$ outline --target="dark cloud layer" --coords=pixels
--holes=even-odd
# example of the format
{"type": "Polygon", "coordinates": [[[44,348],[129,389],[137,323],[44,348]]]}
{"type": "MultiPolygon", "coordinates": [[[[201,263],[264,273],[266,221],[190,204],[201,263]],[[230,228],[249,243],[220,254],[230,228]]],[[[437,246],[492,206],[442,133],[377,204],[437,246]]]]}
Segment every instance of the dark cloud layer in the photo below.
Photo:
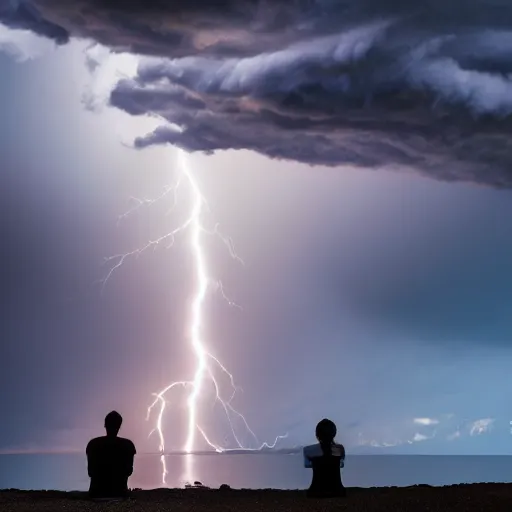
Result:
{"type": "Polygon", "coordinates": [[[68,42],[69,38],[69,32],[63,27],[53,23],[42,17],[38,11],[31,4],[22,2],[4,0],[0,2],[0,21],[6,25],[14,29],[30,30],[38,35],[52,39],[59,44],[64,44],[68,42]]]}
{"type": "Polygon", "coordinates": [[[64,43],[68,35],[91,38],[118,50],[128,50],[144,55],[136,79],[120,81],[112,93],[110,103],[134,115],[155,113],[170,123],[135,141],[138,147],[168,143],[193,151],[214,151],[220,149],[250,149],[272,157],[325,165],[349,164],[368,167],[409,167],[439,179],[471,181],[502,187],[512,187],[512,4],[503,0],[434,0],[414,2],[402,0],[271,0],[231,0],[174,2],[159,0],[80,0],[72,3],[65,0],[35,0],[31,6],[24,4],[0,11],[5,24],[32,29],[64,43]]]}

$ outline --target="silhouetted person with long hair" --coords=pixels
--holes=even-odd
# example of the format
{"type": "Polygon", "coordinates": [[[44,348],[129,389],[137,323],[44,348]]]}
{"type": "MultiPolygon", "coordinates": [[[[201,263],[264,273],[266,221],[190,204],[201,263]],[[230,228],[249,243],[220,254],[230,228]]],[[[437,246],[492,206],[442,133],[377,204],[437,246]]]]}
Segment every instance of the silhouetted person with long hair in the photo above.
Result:
{"type": "Polygon", "coordinates": [[[86,450],[90,482],[89,495],[93,498],[124,498],[128,496],[128,478],[132,475],[134,458],[136,450],[132,441],[117,436],[122,423],[122,416],[117,411],[111,411],[105,418],[104,426],[106,430],[106,436],[94,438],[88,444],[86,450]]]}
{"type": "Polygon", "coordinates": [[[340,444],[336,443],[334,439],[336,435],[337,431],[336,425],[330,419],[323,419],[316,425],[316,436],[319,443],[317,444],[304,447],[303,451],[304,459],[304,467],[313,469],[313,475],[311,484],[307,492],[308,496],[313,497],[330,497],[345,496],[346,492],[341,479],[341,469],[344,465],[345,453],[345,448],[340,444]]]}

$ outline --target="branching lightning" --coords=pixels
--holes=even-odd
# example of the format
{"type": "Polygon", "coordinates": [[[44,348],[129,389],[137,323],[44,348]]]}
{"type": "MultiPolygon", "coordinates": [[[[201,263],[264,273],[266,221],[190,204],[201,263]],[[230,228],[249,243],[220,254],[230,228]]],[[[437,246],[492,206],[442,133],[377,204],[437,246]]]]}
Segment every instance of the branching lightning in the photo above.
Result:
{"type": "Polygon", "coordinates": [[[205,385],[209,383],[214,391],[214,400],[221,405],[230,428],[230,433],[237,449],[256,450],[275,447],[278,440],[287,436],[278,436],[272,444],[261,443],[243,415],[232,404],[238,389],[233,376],[217,357],[213,355],[205,341],[204,328],[203,308],[209,289],[218,290],[230,306],[240,307],[227,297],[221,282],[210,277],[205,248],[202,243],[204,235],[218,236],[226,246],[231,257],[243,263],[236,253],[231,239],[222,235],[217,226],[212,230],[207,230],[203,224],[204,213],[209,211],[207,203],[189,166],[186,153],[179,149],[178,154],[179,177],[175,186],[167,188],[160,197],[153,200],[132,198],[135,204],[120,220],[141,207],[163,199],[173,194],[172,209],[176,203],[176,194],[179,188],[186,185],[192,197],[189,215],[183,223],[160,237],[133,251],[108,258],[113,264],[103,282],[103,287],[115,271],[120,268],[128,257],[137,257],[147,250],[165,244],[169,247],[173,245],[176,237],[181,234],[188,235],[191,253],[194,261],[195,285],[188,329],[190,346],[196,361],[195,371],[191,379],[172,382],[154,395],[154,399],[147,411],[147,421],[153,419],[155,425],[149,434],[158,436],[162,467],[162,481],[165,485],[167,472],[165,457],[166,444],[163,430],[164,416],[168,403],[167,396],[177,388],[185,388],[188,392],[187,406],[188,418],[187,434],[183,450],[189,454],[196,449],[196,439],[198,435],[214,450],[220,453],[228,450],[210,439],[205,425],[201,423],[199,401],[205,390],[205,385]],[[235,418],[239,420],[255,443],[251,448],[244,444],[234,425],[235,418]],[[226,395],[216,377],[217,371],[226,376],[230,384],[230,392],[226,395]]]}

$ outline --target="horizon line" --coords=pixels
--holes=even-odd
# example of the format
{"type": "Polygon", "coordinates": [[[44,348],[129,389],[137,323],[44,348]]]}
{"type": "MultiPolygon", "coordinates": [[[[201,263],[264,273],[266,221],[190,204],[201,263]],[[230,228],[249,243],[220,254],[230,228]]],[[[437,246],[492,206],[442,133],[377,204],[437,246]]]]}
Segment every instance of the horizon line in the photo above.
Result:
{"type": "MultiPolygon", "coordinates": [[[[299,451],[304,447],[277,448],[267,448],[259,450],[253,449],[228,448],[220,452],[213,450],[199,450],[188,452],[180,450],[162,452],[158,451],[149,451],[137,452],[137,455],[162,455],[166,456],[175,455],[220,455],[228,453],[235,454],[263,453],[299,451]]],[[[22,454],[33,455],[70,454],[85,454],[85,448],[81,449],[75,448],[40,448],[33,449],[29,448],[7,448],[5,449],[0,449],[0,455],[24,455],[22,454]]]]}
{"type": "MultiPolygon", "coordinates": [[[[299,455],[303,447],[300,447],[275,449],[256,450],[228,449],[222,452],[218,452],[213,450],[207,450],[187,452],[183,451],[156,452],[146,451],[136,453],[140,456],[184,456],[188,455],[201,456],[213,455],[217,456],[228,455],[299,455]]],[[[393,453],[381,448],[374,448],[375,451],[371,453],[351,453],[347,450],[347,456],[355,457],[366,456],[432,456],[466,457],[504,456],[511,457],[512,453],[468,453],[464,454],[456,453],[393,453]]],[[[82,455],[85,457],[85,449],[21,449],[0,449],[0,456],[17,455],[82,455]]]]}

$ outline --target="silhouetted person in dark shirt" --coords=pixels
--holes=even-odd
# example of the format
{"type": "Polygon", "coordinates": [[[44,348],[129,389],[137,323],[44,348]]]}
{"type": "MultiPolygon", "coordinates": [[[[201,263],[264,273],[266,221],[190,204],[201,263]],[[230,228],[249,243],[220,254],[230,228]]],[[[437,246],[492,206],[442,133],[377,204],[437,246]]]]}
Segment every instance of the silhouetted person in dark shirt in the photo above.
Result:
{"type": "Polygon", "coordinates": [[[345,451],[343,445],[339,444],[334,441],[337,431],[336,426],[331,420],[322,419],[316,427],[316,436],[319,442],[318,444],[307,446],[303,448],[304,462],[304,467],[313,469],[313,475],[311,485],[307,492],[308,496],[313,497],[330,497],[345,496],[346,492],[341,479],[340,469],[344,467],[345,451]]]}
{"type": "Polygon", "coordinates": [[[89,496],[93,498],[123,498],[128,496],[128,478],[132,475],[134,458],[136,451],[134,444],[129,440],[118,436],[122,421],[121,415],[114,410],[106,416],[105,421],[106,436],[94,438],[88,444],[86,450],[88,465],[88,473],[90,480],[89,496]]]}

